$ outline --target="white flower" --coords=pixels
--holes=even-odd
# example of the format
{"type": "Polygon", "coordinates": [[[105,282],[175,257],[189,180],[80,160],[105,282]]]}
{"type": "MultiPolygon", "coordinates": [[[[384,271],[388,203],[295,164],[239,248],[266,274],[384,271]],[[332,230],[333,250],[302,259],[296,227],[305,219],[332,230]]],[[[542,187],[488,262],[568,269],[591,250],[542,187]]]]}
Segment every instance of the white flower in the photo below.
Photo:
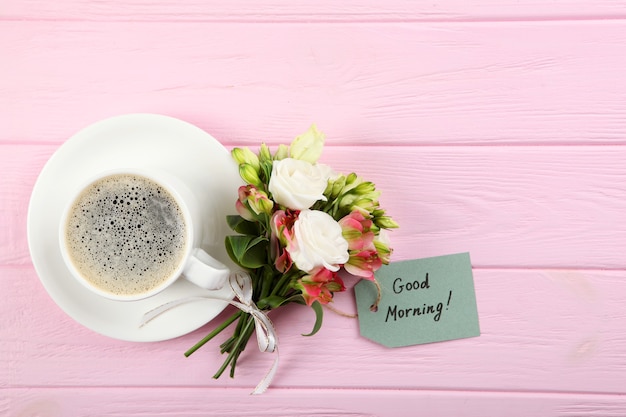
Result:
{"type": "Polygon", "coordinates": [[[325,137],[325,135],[317,129],[315,125],[312,125],[307,132],[304,133],[295,138],[290,147],[290,156],[295,159],[304,160],[311,163],[315,163],[320,158],[323,148],[325,137]]]}
{"type": "Polygon", "coordinates": [[[317,200],[327,200],[323,193],[327,186],[331,171],[328,166],[321,164],[312,164],[308,162],[291,158],[273,161],[272,173],[269,183],[269,188],[274,200],[281,205],[293,210],[302,210],[310,208],[317,200]]]}
{"type": "Polygon", "coordinates": [[[349,258],[348,249],[348,243],[342,235],[342,229],[338,222],[325,212],[314,210],[302,210],[293,226],[293,240],[289,245],[287,249],[295,265],[302,271],[309,273],[317,267],[322,266],[331,271],[338,271],[341,265],[347,262],[349,258]]]}

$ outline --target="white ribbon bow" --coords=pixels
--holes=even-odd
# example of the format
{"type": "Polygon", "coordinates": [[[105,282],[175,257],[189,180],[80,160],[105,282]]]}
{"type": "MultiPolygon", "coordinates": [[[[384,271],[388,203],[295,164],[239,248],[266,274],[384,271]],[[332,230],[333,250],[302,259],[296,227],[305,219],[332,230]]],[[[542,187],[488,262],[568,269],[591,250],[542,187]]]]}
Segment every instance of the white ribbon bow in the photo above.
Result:
{"type": "Polygon", "coordinates": [[[199,300],[219,300],[227,302],[252,316],[255,322],[255,327],[258,345],[261,352],[267,352],[271,353],[276,352],[274,363],[266,375],[256,387],[252,394],[255,395],[263,393],[269,386],[277,370],[279,362],[278,347],[278,338],[274,327],[268,316],[256,306],[252,298],[253,293],[252,288],[252,282],[250,276],[244,272],[236,272],[231,274],[228,281],[235,295],[240,302],[213,296],[194,296],[181,299],[166,303],[151,310],[144,315],[140,324],[141,327],[162,314],[180,305],[199,300]]]}

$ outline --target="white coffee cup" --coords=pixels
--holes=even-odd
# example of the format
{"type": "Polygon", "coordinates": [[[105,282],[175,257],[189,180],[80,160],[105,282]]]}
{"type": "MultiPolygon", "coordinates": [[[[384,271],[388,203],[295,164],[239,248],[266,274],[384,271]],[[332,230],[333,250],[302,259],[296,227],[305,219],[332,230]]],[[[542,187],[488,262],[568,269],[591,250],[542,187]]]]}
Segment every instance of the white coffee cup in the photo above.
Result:
{"type": "Polygon", "coordinates": [[[195,197],[188,187],[180,180],[167,172],[156,169],[120,169],[104,172],[89,180],[75,191],[63,213],[59,229],[60,247],[64,261],[72,275],[82,284],[92,292],[113,300],[132,301],[150,297],[166,289],[181,277],[202,288],[212,290],[221,288],[230,274],[230,269],[199,247],[203,237],[203,218],[210,214],[201,212],[195,197]]]}

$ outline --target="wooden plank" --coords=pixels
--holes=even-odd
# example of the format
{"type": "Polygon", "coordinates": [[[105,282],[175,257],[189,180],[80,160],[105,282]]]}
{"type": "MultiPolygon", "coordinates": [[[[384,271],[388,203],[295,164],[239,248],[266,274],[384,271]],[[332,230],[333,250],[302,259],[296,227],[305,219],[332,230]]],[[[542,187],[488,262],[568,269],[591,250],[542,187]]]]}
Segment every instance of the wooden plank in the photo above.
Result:
{"type": "MultiPolygon", "coordinates": [[[[225,142],[256,143],[261,140],[272,142],[295,136],[315,121],[339,145],[485,144],[625,144],[626,133],[626,84],[622,75],[626,72],[626,61],[622,59],[626,37],[626,21],[464,23],[272,24],[177,22],[3,21],[0,52],[8,64],[0,67],[0,126],[0,140],[58,143],[85,125],[115,114],[135,112],[165,113],[195,122],[225,142]]],[[[64,2],[62,10],[73,10],[64,2]]]]}
{"type": "MultiPolygon", "coordinates": [[[[402,227],[391,234],[396,260],[470,251],[475,267],[538,268],[601,268],[626,269],[623,249],[626,235],[626,148],[617,146],[591,147],[347,147],[332,146],[332,136],[322,159],[339,172],[355,171],[368,180],[374,181],[382,192],[381,203],[402,227]]],[[[40,170],[56,148],[48,145],[0,145],[0,176],[6,179],[0,185],[0,195],[7,196],[0,201],[0,218],[4,219],[0,236],[0,264],[28,265],[30,261],[25,233],[26,209],[33,184],[40,170]]]]}
{"type": "Polygon", "coordinates": [[[549,393],[448,392],[412,391],[331,390],[274,389],[261,396],[250,396],[245,389],[198,389],[152,388],[100,388],[92,389],[78,388],[56,389],[37,388],[0,390],[0,411],[3,415],[28,416],[43,415],[53,417],[67,416],[84,417],[96,415],[104,417],[140,415],[182,417],[245,415],[280,417],[311,416],[355,417],[360,416],[400,417],[414,417],[417,409],[421,415],[436,416],[497,417],[505,415],[511,417],[552,417],[556,416],[621,417],[626,410],[626,399],[620,396],[549,393]]]}
{"type": "Polygon", "coordinates": [[[548,3],[534,0],[510,1],[485,0],[466,2],[459,0],[446,0],[435,2],[409,2],[400,0],[380,1],[366,1],[348,0],[340,2],[325,1],[317,2],[293,2],[282,0],[268,0],[261,3],[248,0],[236,0],[228,2],[191,0],[180,2],[154,2],[149,0],[113,1],[91,2],[87,0],[66,0],[62,2],[48,2],[40,0],[25,0],[18,2],[6,2],[0,9],[0,17],[6,19],[64,19],[153,21],[157,20],[216,21],[275,22],[314,21],[384,21],[393,22],[416,21],[454,21],[536,19],[620,18],[625,15],[626,4],[621,0],[598,0],[591,3],[583,0],[556,0],[548,3]]]}
{"type": "MultiPolygon", "coordinates": [[[[272,387],[282,388],[362,390],[379,394],[399,390],[442,391],[450,395],[450,391],[568,392],[625,395],[623,379],[626,363],[626,340],[623,336],[623,324],[626,317],[622,298],[626,291],[626,271],[510,270],[476,270],[474,274],[481,331],[481,337],[395,349],[386,348],[359,336],[357,321],[326,312],[324,325],[317,335],[307,338],[300,335],[310,330],[314,322],[313,312],[304,306],[291,305],[271,314],[280,338],[280,366],[272,387]]],[[[193,392],[194,387],[252,389],[267,372],[273,359],[272,355],[259,353],[254,342],[241,358],[235,379],[211,379],[224,357],[218,353],[221,336],[187,359],[182,354],[216,325],[218,321],[186,336],[159,343],[127,343],[100,336],[72,321],[53,304],[30,268],[5,268],[0,269],[0,293],[12,295],[0,306],[0,386],[6,388],[51,387],[185,387],[180,392],[193,392]]],[[[346,312],[354,311],[353,294],[347,292],[336,296],[336,307],[346,312]]]]}

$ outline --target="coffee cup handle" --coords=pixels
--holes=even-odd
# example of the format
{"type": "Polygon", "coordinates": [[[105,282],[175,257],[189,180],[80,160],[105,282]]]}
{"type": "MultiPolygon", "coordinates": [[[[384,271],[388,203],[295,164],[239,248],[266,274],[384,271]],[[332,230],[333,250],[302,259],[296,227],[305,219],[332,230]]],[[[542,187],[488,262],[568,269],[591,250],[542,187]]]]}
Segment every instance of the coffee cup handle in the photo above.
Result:
{"type": "Polygon", "coordinates": [[[226,282],[231,272],[228,267],[223,264],[201,249],[194,249],[190,255],[183,271],[183,277],[192,283],[202,288],[210,290],[216,290],[222,288],[226,282]]]}

